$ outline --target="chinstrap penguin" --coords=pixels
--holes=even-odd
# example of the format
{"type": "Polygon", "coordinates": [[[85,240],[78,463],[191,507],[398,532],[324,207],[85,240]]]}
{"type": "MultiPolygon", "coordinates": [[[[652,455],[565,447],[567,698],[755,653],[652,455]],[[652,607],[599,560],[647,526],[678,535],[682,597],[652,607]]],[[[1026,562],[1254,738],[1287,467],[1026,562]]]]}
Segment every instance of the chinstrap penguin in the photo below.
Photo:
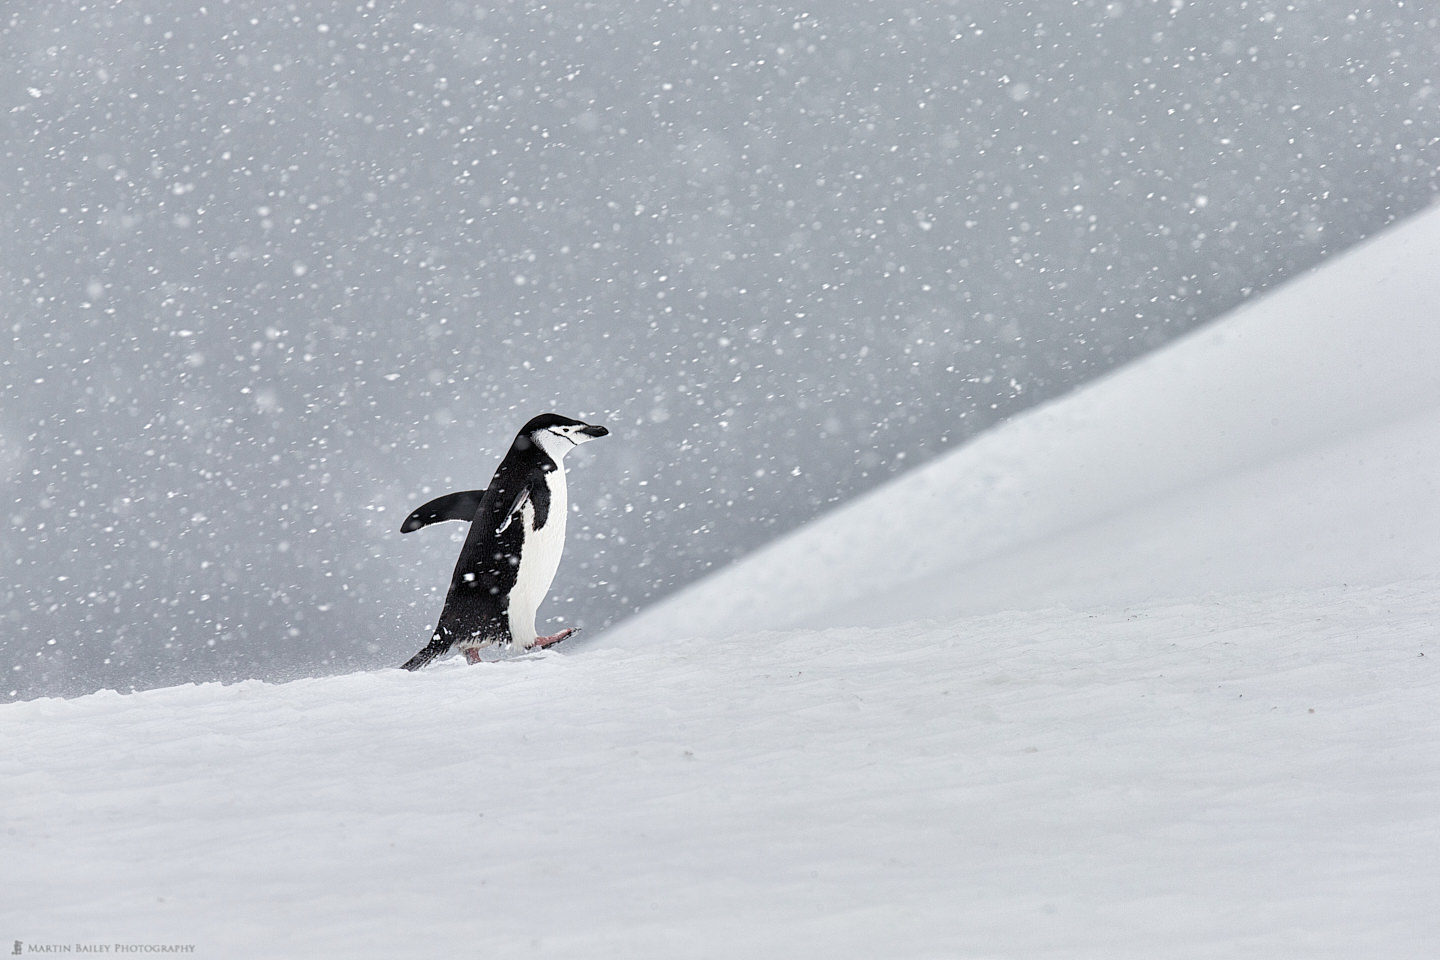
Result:
{"type": "Polygon", "coordinates": [[[429,643],[403,665],[406,670],[417,670],[456,646],[475,664],[483,647],[520,643],[525,650],[549,647],[574,633],[571,627],[550,636],[536,636],[535,616],[553,581],[563,549],[568,502],[563,457],[578,444],[609,434],[607,428],[551,413],[534,417],[519,431],[487,488],[446,494],[415,509],[401,525],[404,534],[433,523],[451,520],[471,521],[471,528],[458,559],[439,621],[429,643]]]}

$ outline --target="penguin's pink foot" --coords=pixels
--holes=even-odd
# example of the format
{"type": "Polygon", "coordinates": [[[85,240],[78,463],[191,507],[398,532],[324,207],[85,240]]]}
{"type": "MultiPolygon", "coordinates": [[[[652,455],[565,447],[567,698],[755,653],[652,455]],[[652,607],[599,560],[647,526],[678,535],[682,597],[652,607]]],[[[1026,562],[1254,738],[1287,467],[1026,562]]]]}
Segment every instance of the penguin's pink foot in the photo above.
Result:
{"type": "Polygon", "coordinates": [[[577,628],[567,628],[555,634],[549,636],[537,637],[533,643],[529,645],[528,649],[544,649],[557,644],[577,632],[577,628]]]}
{"type": "Polygon", "coordinates": [[[478,648],[466,648],[464,651],[467,663],[470,664],[477,664],[481,662],[480,652],[478,648]]]}

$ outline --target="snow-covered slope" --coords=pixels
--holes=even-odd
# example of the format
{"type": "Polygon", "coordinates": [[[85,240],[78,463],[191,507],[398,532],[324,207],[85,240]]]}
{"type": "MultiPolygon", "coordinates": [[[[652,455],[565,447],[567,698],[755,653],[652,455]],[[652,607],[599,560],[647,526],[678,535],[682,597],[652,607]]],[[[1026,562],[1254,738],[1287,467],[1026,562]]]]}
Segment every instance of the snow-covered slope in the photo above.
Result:
{"type": "Polygon", "coordinates": [[[572,649],[472,669],[451,660],[416,676],[393,670],[283,684],[211,685],[0,706],[1,936],[31,944],[194,944],[194,956],[913,957],[1428,957],[1440,937],[1433,892],[1440,887],[1440,684],[1434,640],[1440,620],[1440,376],[1440,211],[1409,223],[1200,335],[1064,401],[1014,421],[619,628],[572,649]]]}
{"type": "Polygon", "coordinates": [[[1018,417],[956,452],[867,495],[632,621],[617,639],[644,645],[679,632],[723,637],[737,629],[854,624],[1061,604],[1078,608],[1278,587],[1377,582],[1440,571],[1440,484],[1436,484],[1440,430],[1440,212],[1432,210],[1243,310],[1064,399],[1018,417]]]}

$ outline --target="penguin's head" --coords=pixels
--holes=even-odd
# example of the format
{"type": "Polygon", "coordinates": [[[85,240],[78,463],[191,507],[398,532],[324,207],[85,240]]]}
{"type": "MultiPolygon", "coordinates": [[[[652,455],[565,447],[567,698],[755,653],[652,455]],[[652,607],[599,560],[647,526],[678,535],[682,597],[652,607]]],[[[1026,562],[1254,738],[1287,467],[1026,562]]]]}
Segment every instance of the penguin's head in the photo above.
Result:
{"type": "Polygon", "coordinates": [[[516,446],[535,445],[558,463],[570,450],[584,442],[608,435],[609,431],[604,426],[588,424],[584,422],[552,413],[547,413],[533,418],[522,428],[516,439],[516,446]]]}

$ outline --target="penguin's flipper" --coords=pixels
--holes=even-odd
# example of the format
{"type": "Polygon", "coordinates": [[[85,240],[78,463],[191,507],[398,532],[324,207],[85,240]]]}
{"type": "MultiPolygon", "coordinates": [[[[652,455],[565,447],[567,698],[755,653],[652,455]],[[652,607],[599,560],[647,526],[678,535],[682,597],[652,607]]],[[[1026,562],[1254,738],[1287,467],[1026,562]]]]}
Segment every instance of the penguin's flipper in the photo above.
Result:
{"type": "Polygon", "coordinates": [[[512,505],[506,513],[502,522],[495,531],[497,535],[504,532],[515,518],[521,515],[524,506],[531,498],[531,488],[527,485],[517,494],[512,505]]]}
{"type": "Polygon", "coordinates": [[[451,640],[444,637],[441,633],[437,632],[428,644],[402,665],[402,669],[413,671],[423,668],[435,659],[449,650],[452,644],[451,640]]]}
{"type": "Polygon", "coordinates": [[[453,492],[434,499],[422,505],[407,516],[400,529],[402,533],[410,533],[432,523],[454,520],[465,522],[471,522],[475,516],[485,492],[485,489],[453,492]]]}

